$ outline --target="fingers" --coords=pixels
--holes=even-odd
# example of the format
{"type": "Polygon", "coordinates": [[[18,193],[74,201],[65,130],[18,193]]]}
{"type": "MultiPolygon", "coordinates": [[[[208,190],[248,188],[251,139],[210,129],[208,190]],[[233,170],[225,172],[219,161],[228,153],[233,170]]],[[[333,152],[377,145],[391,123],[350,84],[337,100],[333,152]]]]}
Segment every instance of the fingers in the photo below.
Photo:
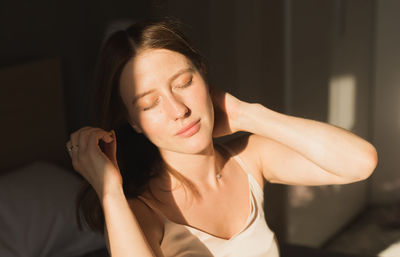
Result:
{"type": "Polygon", "coordinates": [[[66,144],[67,153],[69,154],[70,158],[72,158],[72,150],[73,150],[71,141],[68,141],[66,144]]]}
{"type": "Polygon", "coordinates": [[[88,127],[84,127],[77,133],[72,134],[71,137],[71,141],[74,142],[78,142],[76,143],[79,147],[77,152],[83,153],[86,152],[88,141],[88,135],[94,131],[98,130],[98,128],[88,127]]]}
{"type": "Polygon", "coordinates": [[[99,128],[89,127],[84,127],[71,134],[70,139],[66,144],[67,151],[71,158],[74,164],[79,158],[89,153],[96,153],[101,152],[99,145],[99,140],[103,140],[105,142],[110,143],[115,139],[111,135],[111,133],[99,128]]]}
{"type": "Polygon", "coordinates": [[[88,127],[84,127],[71,134],[70,139],[66,144],[67,149],[72,161],[73,168],[89,182],[100,196],[102,196],[105,188],[109,188],[109,186],[122,185],[122,178],[117,164],[115,160],[116,146],[116,141],[115,134],[99,128],[88,127]],[[106,146],[104,150],[100,147],[99,143],[105,143],[102,145],[106,146]]]}
{"type": "Polygon", "coordinates": [[[77,155],[79,148],[79,144],[80,146],[81,147],[85,147],[82,141],[80,143],[79,136],[83,131],[93,129],[90,127],[84,127],[80,129],[71,134],[70,139],[66,144],[67,151],[71,158],[77,155]]]}
{"type": "Polygon", "coordinates": [[[87,146],[87,150],[90,152],[101,151],[101,150],[98,144],[99,144],[99,140],[101,140],[107,143],[111,143],[114,140],[112,136],[111,137],[111,133],[100,129],[95,129],[97,130],[93,130],[87,137],[88,142],[87,146]]]}
{"type": "Polygon", "coordinates": [[[112,130],[111,133],[111,138],[112,136],[114,140],[110,143],[104,143],[103,145],[103,149],[104,153],[108,156],[116,167],[118,166],[117,163],[116,154],[117,148],[116,135],[114,130],[112,130]]]}

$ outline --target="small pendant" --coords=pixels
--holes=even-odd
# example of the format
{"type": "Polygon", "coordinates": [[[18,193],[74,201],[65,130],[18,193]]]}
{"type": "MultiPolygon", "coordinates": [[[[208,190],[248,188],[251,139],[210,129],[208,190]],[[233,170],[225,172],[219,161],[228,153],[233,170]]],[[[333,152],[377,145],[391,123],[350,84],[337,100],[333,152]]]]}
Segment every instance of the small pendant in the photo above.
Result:
{"type": "Polygon", "coordinates": [[[216,176],[217,179],[221,179],[222,176],[219,172],[216,176]]]}

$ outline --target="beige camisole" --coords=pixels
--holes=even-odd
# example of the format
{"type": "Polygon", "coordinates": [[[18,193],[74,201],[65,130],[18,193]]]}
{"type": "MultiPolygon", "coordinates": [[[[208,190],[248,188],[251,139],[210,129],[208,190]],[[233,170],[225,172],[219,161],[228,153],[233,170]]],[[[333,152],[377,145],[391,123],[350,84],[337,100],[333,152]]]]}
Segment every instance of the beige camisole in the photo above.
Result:
{"type": "Polygon", "coordinates": [[[250,189],[249,195],[251,206],[251,210],[245,225],[237,234],[228,239],[223,239],[189,226],[173,222],[167,218],[143,197],[139,197],[147,204],[159,214],[164,224],[164,235],[160,246],[165,257],[207,257],[211,256],[220,257],[279,257],[279,252],[277,242],[274,234],[268,226],[265,220],[263,208],[264,193],[257,181],[248,171],[247,167],[241,159],[236,155],[226,145],[218,144],[229,152],[247,174],[250,189]]]}

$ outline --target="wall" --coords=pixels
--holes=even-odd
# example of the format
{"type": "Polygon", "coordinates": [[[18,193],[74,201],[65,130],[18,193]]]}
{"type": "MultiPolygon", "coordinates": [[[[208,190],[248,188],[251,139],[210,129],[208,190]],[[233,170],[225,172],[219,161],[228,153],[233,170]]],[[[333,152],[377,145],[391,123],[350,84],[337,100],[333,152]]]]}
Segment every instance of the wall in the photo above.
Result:
{"type": "Polygon", "coordinates": [[[379,162],[376,171],[373,176],[372,187],[372,202],[376,204],[385,203],[395,203],[400,201],[400,73],[399,69],[400,65],[400,35],[399,30],[400,18],[399,14],[400,8],[400,1],[394,0],[377,0],[376,19],[375,58],[374,103],[374,107],[373,140],[378,151],[379,162]]]}
{"type": "Polygon", "coordinates": [[[279,111],[283,111],[283,87],[282,52],[281,9],[279,1],[271,1],[267,3],[259,0],[245,1],[216,1],[184,2],[176,0],[170,0],[154,10],[153,16],[171,16],[176,17],[189,27],[185,30],[189,37],[205,56],[207,61],[209,72],[209,78],[212,83],[234,94],[239,94],[243,100],[263,103],[279,111]]]}
{"type": "Polygon", "coordinates": [[[106,25],[114,19],[135,19],[150,16],[151,10],[151,2],[143,0],[137,1],[86,1],[51,1],[47,0],[37,1],[15,1],[7,0],[2,2],[2,7],[0,11],[0,29],[1,33],[0,50],[0,67],[23,63],[42,58],[61,58],[62,62],[66,116],[69,132],[88,124],[93,118],[93,111],[90,107],[93,93],[90,85],[92,77],[92,73],[98,50],[106,25]]]}
{"type": "MultiPolygon", "coordinates": [[[[290,23],[288,37],[290,44],[286,51],[290,53],[287,64],[288,78],[290,82],[286,89],[286,101],[287,112],[293,115],[324,122],[329,122],[349,130],[370,141],[370,111],[369,107],[372,100],[370,93],[371,89],[373,18],[373,1],[333,1],[304,0],[300,2],[296,1],[286,1],[289,11],[286,17],[290,23]]],[[[293,186],[288,188],[287,226],[288,226],[287,238],[290,243],[319,247],[342,229],[358,215],[368,205],[368,182],[359,182],[347,185],[313,187],[293,186]]]]}

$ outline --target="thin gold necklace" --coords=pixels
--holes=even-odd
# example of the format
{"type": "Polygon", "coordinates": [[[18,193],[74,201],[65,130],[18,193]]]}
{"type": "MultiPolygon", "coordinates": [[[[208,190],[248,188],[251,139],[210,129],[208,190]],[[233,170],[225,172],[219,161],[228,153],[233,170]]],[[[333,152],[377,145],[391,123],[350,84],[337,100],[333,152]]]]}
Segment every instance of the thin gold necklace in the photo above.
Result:
{"type": "MultiPolygon", "coordinates": [[[[222,172],[221,171],[217,173],[216,176],[216,177],[218,180],[222,178],[222,172]]],[[[215,144],[215,146],[218,145],[218,147],[223,149],[224,152],[225,150],[226,149],[222,147],[217,144],[215,144]]],[[[223,156],[224,155],[221,151],[221,155],[223,156]]],[[[214,147],[215,149],[217,148],[215,147],[214,147]]]]}

